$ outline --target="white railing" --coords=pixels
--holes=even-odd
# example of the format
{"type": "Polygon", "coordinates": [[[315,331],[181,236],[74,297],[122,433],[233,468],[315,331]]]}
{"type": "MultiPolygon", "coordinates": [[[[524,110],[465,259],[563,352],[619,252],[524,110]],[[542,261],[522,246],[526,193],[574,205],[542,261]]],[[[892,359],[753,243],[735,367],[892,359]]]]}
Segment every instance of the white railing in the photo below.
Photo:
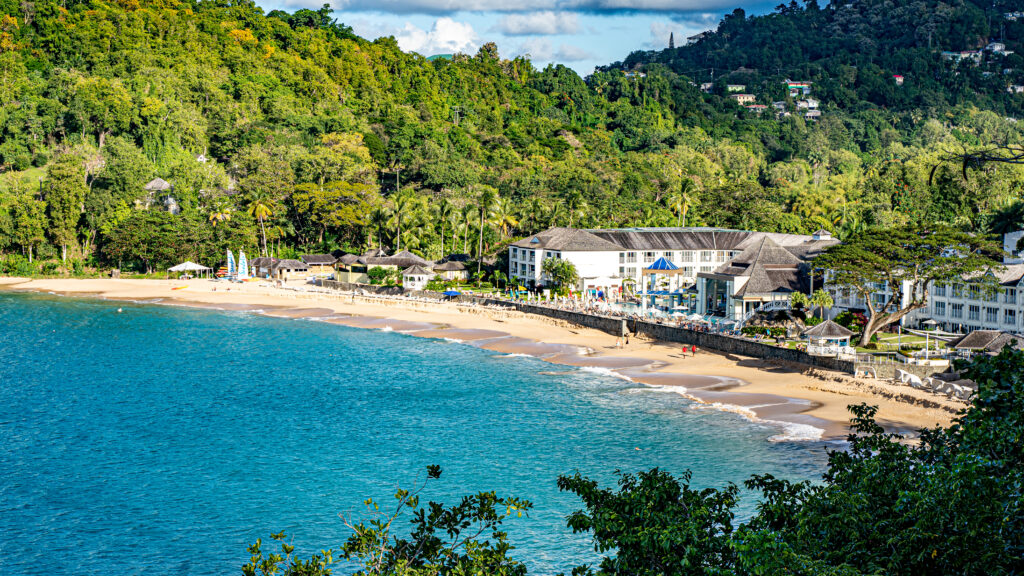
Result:
{"type": "Polygon", "coordinates": [[[807,348],[807,353],[814,356],[827,356],[845,358],[852,358],[856,356],[856,351],[853,347],[837,345],[809,345],[807,348]]]}
{"type": "Polygon", "coordinates": [[[739,320],[737,328],[741,328],[746,325],[747,322],[759,313],[785,310],[789,310],[791,307],[789,302],[785,300],[777,300],[764,303],[750,311],[739,320]]]}

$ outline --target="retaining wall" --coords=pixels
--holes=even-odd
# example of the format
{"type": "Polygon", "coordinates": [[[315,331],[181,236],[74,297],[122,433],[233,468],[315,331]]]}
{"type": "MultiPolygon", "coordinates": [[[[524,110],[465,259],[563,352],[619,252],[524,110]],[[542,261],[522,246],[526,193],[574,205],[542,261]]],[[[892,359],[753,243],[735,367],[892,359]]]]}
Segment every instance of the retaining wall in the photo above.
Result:
{"type": "Polygon", "coordinates": [[[521,303],[512,303],[489,299],[488,304],[512,307],[523,312],[537,314],[600,330],[615,336],[622,336],[626,334],[642,335],[656,340],[686,344],[732,354],[801,364],[850,373],[854,373],[854,362],[831,357],[811,356],[805,352],[721,334],[705,332],[633,319],[627,319],[561,310],[521,303]]]}

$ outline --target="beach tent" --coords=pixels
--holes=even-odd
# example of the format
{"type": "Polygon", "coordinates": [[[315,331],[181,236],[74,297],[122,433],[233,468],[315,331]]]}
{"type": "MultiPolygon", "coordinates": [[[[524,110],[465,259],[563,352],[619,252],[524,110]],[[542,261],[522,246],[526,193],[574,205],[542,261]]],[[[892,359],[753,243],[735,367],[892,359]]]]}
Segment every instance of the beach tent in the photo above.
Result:
{"type": "Polygon", "coordinates": [[[168,273],[172,272],[177,273],[189,272],[204,273],[208,276],[211,271],[211,268],[194,263],[190,261],[186,261],[186,262],[179,264],[168,269],[168,273]]]}

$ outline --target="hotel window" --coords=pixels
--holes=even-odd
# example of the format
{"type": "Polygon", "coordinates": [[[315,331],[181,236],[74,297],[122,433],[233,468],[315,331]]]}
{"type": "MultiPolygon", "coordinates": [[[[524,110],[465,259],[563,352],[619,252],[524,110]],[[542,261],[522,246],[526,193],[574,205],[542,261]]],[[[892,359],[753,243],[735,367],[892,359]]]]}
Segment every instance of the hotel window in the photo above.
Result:
{"type": "Polygon", "coordinates": [[[644,257],[644,263],[652,263],[655,261],[656,253],[654,252],[644,252],[643,259],[644,257]]]}
{"type": "Polygon", "coordinates": [[[999,298],[999,292],[996,290],[990,290],[983,295],[984,300],[988,302],[998,302],[999,298]]]}
{"type": "Polygon", "coordinates": [[[1009,309],[1004,311],[1004,324],[1011,326],[1016,326],[1016,310],[1009,309]]]}
{"type": "Polygon", "coordinates": [[[991,307],[985,307],[985,319],[986,323],[994,324],[998,322],[998,309],[991,307]]]}
{"type": "Polygon", "coordinates": [[[680,261],[685,262],[694,262],[694,251],[681,251],[680,261]]]}
{"type": "Polygon", "coordinates": [[[512,249],[512,253],[511,255],[513,259],[516,259],[518,256],[518,248],[514,247],[512,249]]]}
{"type": "Polygon", "coordinates": [[[1010,288],[1012,289],[1006,289],[1004,293],[1004,303],[1009,304],[1016,304],[1017,296],[1017,290],[1010,288]]]}
{"type": "Polygon", "coordinates": [[[945,316],[946,302],[934,302],[934,314],[937,316],[945,316]]]}
{"type": "Polygon", "coordinates": [[[975,300],[979,300],[981,295],[980,287],[973,285],[968,288],[969,299],[975,300]]]}
{"type": "Polygon", "coordinates": [[[516,262],[512,262],[511,269],[512,267],[512,272],[513,274],[517,274],[519,270],[518,263],[516,262]]]}
{"type": "Polygon", "coordinates": [[[619,277],[621,278],[625,278],[626,271],[625,267],[621,266],[619,268],[619,277]]]}
{"type": "Polygon", "coordinates": [[[951,306],[951,317],[958,319],[963,318],[963,304],[953,303],[951,306]]]}
{"type": "Polygon", "coordinates": [[[664,252],[664,257],[671,262],[675,261],[674,257],[674,253],[671,251],[668,251],[664,252]]]}
{"type": "Polygon", "coordinates": [[[636,252],[627,252],[626,255],[626,263],[635,263],[637,262],[636,257],[637,259],[637,255],[636,252]]]}
{"type": "Polygon", "coordinates": [[[974,305],[968,305],[968,320],[980,321],[980,306],[974,305]]]}
{"type": "Polygon", "coordinates": [[[535,266],[534,264],[530,264],[529,266],[529,270],[531,274],[535,274],[535,266]]]}
{"type": "Polygon", "coordinates": [[[635,277],[637,273],[637,269],[635,267],[631,267],[626,269],[627,271],[627,277],[635,277]]]}
{"type": "Polygon", "coordinates": [[[701,266],[700,269],[701,272],[711,272],[713,269],[713,267],[709,266],[701,266]]]}
{"type": "Polygon", "coordinates": [[[716,254],[716,262],[725,262],[727,256],[726,252],[722,251],[718,251],[716,254]]]}
{"type": "Polygon", "coordinates": [[[961,299],[964,298],[964,285],[960,284],[955,284],[952,288],[952,297],[961,299]]]}
{"type": "Polygon", "coordinates": [[[529,257],[529,261],[533,262],[535,259],[535,251],[532,250],[528,252],[529,257]]]}
{"type": "Polygon", "coordinates": [[[690,266],[685,266],[687,267],[683,267],[683,275],[686,277],[690,278],[694,277],[694,267],[690,266]]]}
{"type": "Polygon", "coordinates": [[[713,251],[700,251],[700,262],[713,262],[713,251]]]}
{"type": "Polygon", "coordinates": [[[940,284],[934,287],[933,291],[935,297],[946,297],[946,285],[940,284]]]}

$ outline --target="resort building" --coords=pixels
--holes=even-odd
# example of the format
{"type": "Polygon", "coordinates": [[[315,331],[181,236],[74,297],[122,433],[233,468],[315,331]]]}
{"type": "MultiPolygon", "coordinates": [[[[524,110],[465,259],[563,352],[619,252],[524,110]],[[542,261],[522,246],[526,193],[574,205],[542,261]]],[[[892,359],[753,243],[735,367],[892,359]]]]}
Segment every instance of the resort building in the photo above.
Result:
{"type": "Polygon", "coordinates": [[[304,255],[299,258],[308,265],[310,274],[330,276],[334,273],[334,268],[337,258],[330,254],[318,254],[314,255],[304,255]]]}
{"type": "Polygon", "coordinates": [[[466,281],[468,278],[468,271],[462,262],[449,260],[433,266],[433,272],[448,281],[466,281]]]}
{"type": "Polygon", "coordinates": [[[256,278],[264,278],[284,280],[305,279],[309,276],[310,272],[309,266],[303,261],[291,259],[281,259],[265,257],[260,257],[253,260],[251,264],[256,278]]]}
{"type": "Polygon", "coordinates": [[[827,231],[818,231],[815,235],[799,243],[794,243],[787,246],[780,245],[771,235],[763,234],[752,243],[742,252],[711,272],[700,272],[697,276],[697,312],[701,314],[713,314],[735,320],[744,320],[766,303],[779,302],[782,307],[788,307],[790,295],[794,292],[808,292],[810,288],[809,269],[805,262],[838,242],[827,231]]]}
{"type": "Polygon", "coordinates": [[[747,104],[754,103],[756,100],[756,96],[752,94],[742,93],[738,94],[733,94],[728,97],[742,105],[747,104]]]}
{"type": "Polygon", "coordinates": [[[513,243],[509,248],[509,278],[531,287],[548,285],[549,281],[542,273],[542,262],[548,258],[561,258],[573,263],[580,279],[575,289],[601,290],[607,293],[617,293],[624,285],[629,289],[637,288],[641,291],[661,288],[648,285],[653,265],[663,258],[679,271],[673,271],[672,289],[694,286],[700,273],[710,273],[720,268],[764,238],[769,238],[777,245],[785,248],[802,260],[817,253],[825,243],[830,245],[836,242],[827,234],[818,236],[780,234],[701,227],[684,228],[646,228],[600,229],[553,228],[513,243]]]}
{"type": "MultiPolygon", "coordinates": [[[[1006,254],[1003,268],[987,272],[984,276],[998,287],[993,291],[986,291],[979,282],[968,279],[952,284],[929,284],[927,306],[909,314],[900,321],[903,326],[918,326],[921,322],[931,319],[944,331],[968,333],[980,330],[993,330],[1024,334],[1024,254],[1016,249],[1017,243],[1024,235],[1024,230],[1004,235],[1004,250],[1006,254]]],[[[834,286],[826,286],[833,296],[835,304],[830,313],[833,317],[843,311],[861,312],[867,309],[865,301],[850,290],[834,286]]],[[[887,283],[879,283],[871,295],[871,299],[877,309],[881,309],[893,294],[887,283]]],[[[911,284],[907,281],[902,288],[903,300],[893,306],[906,307],[910,302],[911,284]]]]}

